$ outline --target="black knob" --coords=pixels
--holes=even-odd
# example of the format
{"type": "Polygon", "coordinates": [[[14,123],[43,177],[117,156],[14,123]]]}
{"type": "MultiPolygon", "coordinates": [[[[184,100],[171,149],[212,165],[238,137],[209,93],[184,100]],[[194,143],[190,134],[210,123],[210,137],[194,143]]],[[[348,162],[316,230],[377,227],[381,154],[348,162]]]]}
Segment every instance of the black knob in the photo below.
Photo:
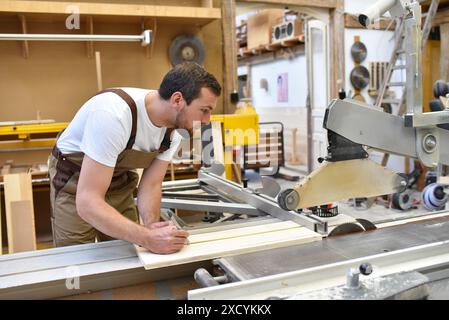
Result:
{"type": "Polygon", "coordinates": [[[373,271],[372,265],[369,263],[364,263],[360,265],[359,269],[361,273],[361,274],[366,275],[370,275],[373,271]]]}
{"type": "Polygon", "coordinates": [[[443,80],[437,80],[434,84],[433,89],[434,97],[438,99],[441,96],[447,96],[445,95],[449,93],[449,83],[448,83],[443,80]]]}

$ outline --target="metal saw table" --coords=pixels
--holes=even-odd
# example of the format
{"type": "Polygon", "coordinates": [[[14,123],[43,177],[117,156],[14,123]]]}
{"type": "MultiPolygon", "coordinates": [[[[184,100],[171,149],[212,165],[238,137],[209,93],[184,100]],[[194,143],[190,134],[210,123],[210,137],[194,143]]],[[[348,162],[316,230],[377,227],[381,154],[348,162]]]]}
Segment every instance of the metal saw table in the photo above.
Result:
{"type": "MultiPolygon", "coordinates": [[[[366,257],[404,251],[424,246],[432,246],[437,243],[444,243],[449,244],[449,211],[448,216],[439,218],[404,224],[366,232],[341,236],[326,238],[321,241],[283,248],[216,259],[212,262],[223,270],[227,278],[231,283],[242,284],[248,282],[248,296],[251,300],[250,287],[262,277],[268,278],[322,267],[356,259],[362,260],[366,257]]],[[[429,298],[449,299],[449,263],[444,262],[440,265],[436,264],[430,267],[416,269],[428,278],[429,290],[429,298]]],[[[194,299],[201,298],[202,294],[196,295],[194,294],[188,297],[194,299]]],[[[327,274],[323,273],[317,275],[324,278],[327,274]]],[[[231,291],[227,291],[228,296],[232,297],[231,291]]],[[[445,249],[448,254],[449,249],[445,249]]]]}

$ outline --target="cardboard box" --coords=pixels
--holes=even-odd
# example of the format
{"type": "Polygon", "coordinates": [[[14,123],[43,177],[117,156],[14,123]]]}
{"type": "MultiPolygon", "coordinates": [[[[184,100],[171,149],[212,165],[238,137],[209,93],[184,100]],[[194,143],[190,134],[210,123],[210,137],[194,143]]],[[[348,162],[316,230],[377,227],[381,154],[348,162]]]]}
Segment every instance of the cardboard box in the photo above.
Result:
{"type": "Polygon", "coordinates": [[[284,11],[283,9],[265,9],[254,15],[248,18],[247,27],[247,44],[248,50],[256,49],[260,46],[268,45],[271,43],[272,31],[272,27],[282,22],[283,21],[284,11]]]}

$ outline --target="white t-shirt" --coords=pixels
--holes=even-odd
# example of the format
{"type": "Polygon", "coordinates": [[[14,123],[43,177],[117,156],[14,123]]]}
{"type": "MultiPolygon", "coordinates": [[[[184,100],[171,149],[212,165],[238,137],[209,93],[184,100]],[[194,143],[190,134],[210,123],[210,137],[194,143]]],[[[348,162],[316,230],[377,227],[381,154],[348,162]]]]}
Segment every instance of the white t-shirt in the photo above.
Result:
{"type": "MultiPolygon", "coordinates": [[[[115,93],[110,92],[92,97],[82,106],[68,126],[58,139],[57,146],[64,155],[76,152],[82,152],[101,164],[111,167],[115,167],[118,155],[126,148],[132,129],[132,117],[131,110],[125,101],[115,93]]],[[[151,90],[135,88],[121,88],[132,97],[136,104],[137,110],[137,129],[135,143],[131,149],[149,152],[158,150],[166,132],[166,127],[157,127],[151,121],[144,106],[144,98],[151,90]]],[[[172,141],[169,149],[157,156],[159,160],[170,161],[178,149],[182,138],[176,129],[172,135],[172,141]]]]}

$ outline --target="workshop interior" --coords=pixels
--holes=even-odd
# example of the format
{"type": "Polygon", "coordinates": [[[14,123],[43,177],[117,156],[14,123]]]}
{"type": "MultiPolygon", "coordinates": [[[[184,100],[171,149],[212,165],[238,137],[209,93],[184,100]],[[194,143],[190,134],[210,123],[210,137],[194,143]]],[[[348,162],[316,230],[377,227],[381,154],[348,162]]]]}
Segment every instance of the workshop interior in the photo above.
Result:
{"type": "MultiPolygon", "coordinates": [[[[0,299],[132,300],[449,300],[449,0],[85,0],[78,2],[55,0],[0,0],[0,8],[0,204],[0,299]],[[61,132],[66,129],[83,103],[101,91],[110,88],[135,88],[158,89],[164,75],[177,65],[195,61],[216,77],[222,90],[208,123],[195,126],[167,167],[161,187],[160,218],[189,233],[188,240],[179,252],[158,254],[136,244],[121,239],[56,247],[53,237],[49,168],[47,161],[61,132]]],[[[140,180],[144,170],[136,169],[140,180]]]]}

